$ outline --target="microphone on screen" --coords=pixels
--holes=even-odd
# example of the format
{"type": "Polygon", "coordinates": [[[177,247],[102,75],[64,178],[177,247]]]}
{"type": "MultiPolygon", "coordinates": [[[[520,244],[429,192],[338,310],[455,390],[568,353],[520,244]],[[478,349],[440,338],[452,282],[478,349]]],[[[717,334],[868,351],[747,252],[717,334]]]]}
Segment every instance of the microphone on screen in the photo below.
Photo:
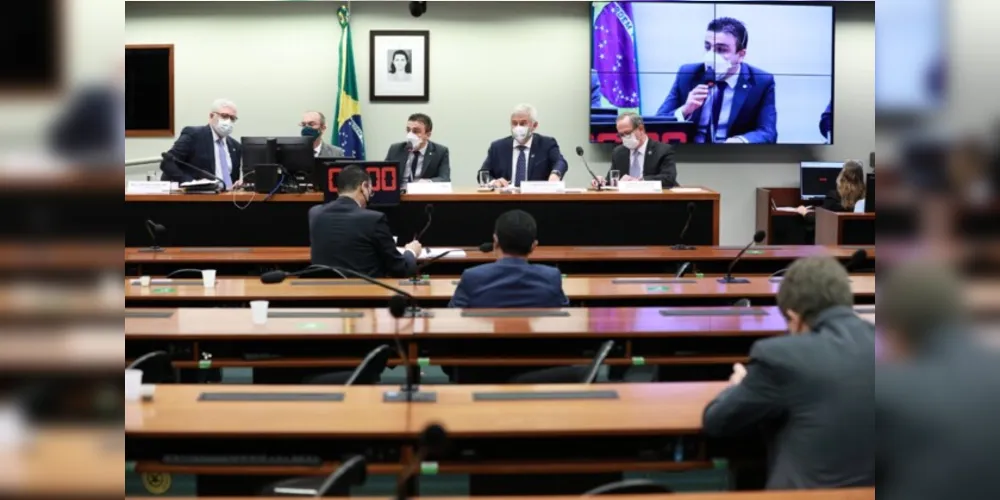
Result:
{"type": "Polygon", "coordinates": [[[686,251],[695,250],[695,246],[685,245],[683,242],[686,235],[690,227],[696,208],[696,204],[690,201],[687,205],[688,217],[679,237],[679,243],[671,247],[673,250],[686,251]]]}
{"type": "Polygon", "coordinates": [[[579,146],[576,149],[576,153],[581,159],[586,169],[591,176],[594,181],[597,190],[600,191],[602,188],[602,184],[589,165],[585,158],[584,153],[584,149],[579,146]]]}
{"type": "Polygon", "coordinates": [[[756,232],[752,242],[742,249],[730,265],[725,276],[719,279],[718,282],[722,284],[750,284],[750,281],[746,279],[737,279],[732,276],[732,272],[736,265],[742,258],[747,251],[754,245],[763,242],[766,238],[766,231],[761,230],[756,232]]]}

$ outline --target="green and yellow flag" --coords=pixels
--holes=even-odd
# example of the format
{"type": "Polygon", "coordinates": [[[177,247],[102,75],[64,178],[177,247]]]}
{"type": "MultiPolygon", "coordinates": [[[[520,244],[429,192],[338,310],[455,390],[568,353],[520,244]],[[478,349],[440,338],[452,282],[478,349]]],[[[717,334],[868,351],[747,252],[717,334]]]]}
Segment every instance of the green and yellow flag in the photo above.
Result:
{"type": "Polygon", "coordinates": [[[342,30],[339,48],[339,69],[338,76],[339,94],[335,113],[337,128],[337,133],[334,137],[334,145],[341,147],[344,151],[346,156],[365,161],[365,147],[359,99],[359,95],[350,26],[350,13],[347,6],[341,6],[337,13],[342,30]]]}

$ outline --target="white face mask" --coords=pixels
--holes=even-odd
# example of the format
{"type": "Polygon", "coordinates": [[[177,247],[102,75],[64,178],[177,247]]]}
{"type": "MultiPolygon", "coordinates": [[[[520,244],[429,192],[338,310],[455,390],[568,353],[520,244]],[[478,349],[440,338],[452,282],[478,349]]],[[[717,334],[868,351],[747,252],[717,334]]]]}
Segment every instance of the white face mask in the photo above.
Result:
{"type": "Polygon", "coordinates": [[[707,51],[705,57],[704,63],[707,72],[714,73],[714,78],[716,81],[720,81],[726,78],[729,71],[733,66],[726,58],[720,55],[716,55],[714,51],[707,51]]]}
{"type": "Polygon", "coordinates": [[[414,133],[413,132],[409,132],[406,137],[405,141],[410,147],[412,149],[416,150],[421,142],[421,138],[414,133]]]}
{"type": "Polygon", "coordinates": [[[530,131],[528,127],[524,126],[517,126],[512,128],[512,135],[517,142],[525,143],[530,135],[530,131]]]}
{"type": "Polygon", "coordinates": [[[222,137],[228,137],[233,131],[234,126],[231,120],[225,119],[219,119],[215,127],[216,133],[222,137]]]}
{"type": "Polygon", "coordinates": [[[628,149],[633,151],[637,149],[640,145],[640,141],[636,138],[634,133],[626,136],[622,137],[622,142],[624,146],[628,149]]]}

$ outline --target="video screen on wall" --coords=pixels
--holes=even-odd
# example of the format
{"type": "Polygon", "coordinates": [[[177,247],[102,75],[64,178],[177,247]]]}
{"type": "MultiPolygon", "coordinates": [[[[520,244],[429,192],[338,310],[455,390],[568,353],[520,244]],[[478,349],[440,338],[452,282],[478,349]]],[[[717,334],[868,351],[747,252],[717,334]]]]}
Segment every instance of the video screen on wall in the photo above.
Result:
{"type": "Polygon", "coordinates": [[[834,14],[832,6],[735,2],[592,2],[592,40],[590,142],[607,143],[620,142],[615,124],[619,113],[631,111],[641,114],[649,135],[660,142],[710,144],[833,144],[833,80],[834,14]]]}

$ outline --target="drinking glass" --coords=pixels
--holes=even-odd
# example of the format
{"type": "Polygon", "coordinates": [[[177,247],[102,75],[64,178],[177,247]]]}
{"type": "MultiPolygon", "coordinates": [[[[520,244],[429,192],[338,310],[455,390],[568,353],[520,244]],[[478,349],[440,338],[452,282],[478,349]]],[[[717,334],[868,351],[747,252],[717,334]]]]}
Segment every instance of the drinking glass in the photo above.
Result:
{"type": "Polygon", "coordinates": [[[478,180],[480,188],[487,188],[492,180],[490,172],[486,171],[479,171],[478,176],[478,180]]]}
{"type": "Polygon", "coordinates": [[[616,170],[610,170],[609,175],[608,182],[610,187],[617,187],[620,179],[620,171],[616,170]]]}

